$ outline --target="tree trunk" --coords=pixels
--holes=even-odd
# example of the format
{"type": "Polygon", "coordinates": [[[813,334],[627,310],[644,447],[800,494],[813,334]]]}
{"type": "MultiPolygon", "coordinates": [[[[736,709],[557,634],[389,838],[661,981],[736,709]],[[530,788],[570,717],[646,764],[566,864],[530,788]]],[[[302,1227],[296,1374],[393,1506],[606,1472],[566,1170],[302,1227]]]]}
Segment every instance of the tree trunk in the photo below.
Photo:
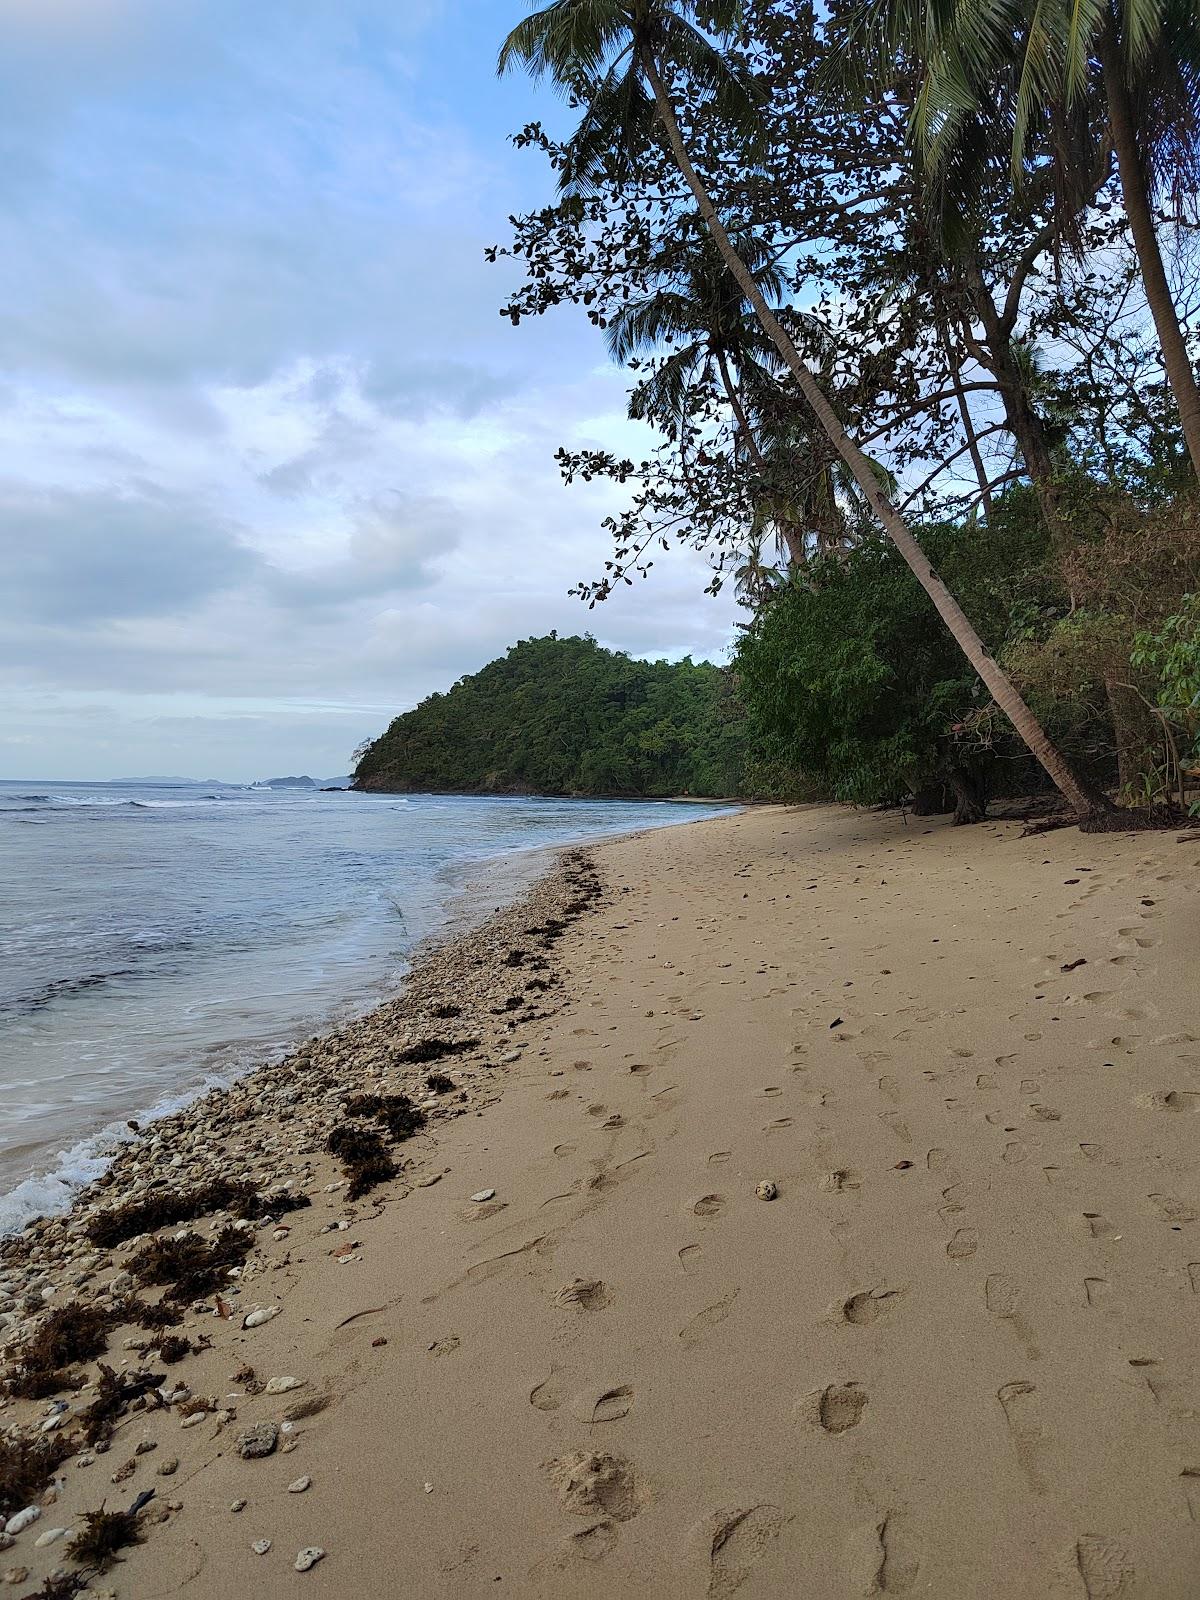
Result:
{"type": "Polygon", "coordinates": [[[985,517],[990,518],[993,510],[989,477],[979,448],[978,439],[961,377],[961,360],[950,334],[946,319],[938,298],[941,287],[933,282],[929,287],[934,304],[937,332],[946,360],[963,430],[980,491],[980,503],[985,517]]]}
{"type": "Polygon", "coordinates": [[[955,797],[953,820],[954,826],[978,823],[986,819],[987,800],[981,784],[971,775],[962,769],[953,769],[948,778],[948,783],[955,797]]]}
{"type": "Polygon", "coordinates": [[[1123,70],[1122,53],[1114,25],[1109,24],[1100,40],[1100,52],[1108,109],[1109,127],[1116,155],[1125,209],[1137,254],[1145,295],[1154,321],[1166,374],[1180,414],[1182,429],[1194,471],[1200,479],[1200,391],[1168,283],[1155,228],[1146,174],[1139,150],[1133,110],[1123,70]]]}
{"type": "Polygon", "coordinates": [[[1016,689],[991,656],[961,607],[931,566],[906,523],[887,498],[866,454],[852,441],[784,328],[771,310],[753,276],[732,243],[687,152],[672,103],[652,55],[645,54],[643,64],[673,156],[692,193],[717,249],[795,378],[803,396],[863,494],[989,692],[1081,821],[1108,813],[1107,801],[1083,786],[1016,689]]]}
{"type": "Polygon", "coordinates": [[[1006,423],[1016,442],[1034,490],[1046,529],[1056,547],[1061,550],[1065,542],[1055,473],[1042,421],[1033,405],[1025,378],[1018,364],[1010,334],[1003,322],[977,263],[971,261],[966,270],[967,289],[974,312],[983,330],[983,341],[988,359],[984,364],[993,374],[999,387],[1006,423]]]}

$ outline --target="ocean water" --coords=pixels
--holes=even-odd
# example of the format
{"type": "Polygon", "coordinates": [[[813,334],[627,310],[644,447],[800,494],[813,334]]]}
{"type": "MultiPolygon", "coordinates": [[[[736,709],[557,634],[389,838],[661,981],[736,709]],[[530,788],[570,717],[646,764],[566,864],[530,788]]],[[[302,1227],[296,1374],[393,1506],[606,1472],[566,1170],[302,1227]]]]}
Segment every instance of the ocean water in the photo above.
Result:
{"type": "Polygon", "coordinates": [[[145,1120],[282,1053],[291,1044],[396,992],[414,944],[456,922],[477,919],[516,894],[540,868],[546,847],[709,816],[714,808],[698,804],[350,794],[170,784],[66,784],[0,782],[0,1232],[67,1206],[76,1187],[99,1174],[130,1119],[145,1120]]]}

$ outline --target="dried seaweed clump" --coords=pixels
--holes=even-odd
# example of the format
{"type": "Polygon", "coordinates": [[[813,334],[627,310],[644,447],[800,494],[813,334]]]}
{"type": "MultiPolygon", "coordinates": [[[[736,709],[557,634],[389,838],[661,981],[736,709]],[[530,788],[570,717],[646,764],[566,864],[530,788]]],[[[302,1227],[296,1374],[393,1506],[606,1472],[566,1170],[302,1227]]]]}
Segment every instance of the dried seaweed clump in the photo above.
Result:
{"type": "Polygon", "coordinates": [[[141,1371],[119,1375],[110,1367],[101,1362],[96,1397],[84,1411],[81,1416],[85,1440],[90,1446],[107,1441],[113,1433],[116,1421],[122,1416],[131,1403],[158,1386],[165,1380],[165,1373],[141,1371]]]}
{"type": "Polygon", "coordinates": [[[436,1072],[428,1075],[426,1082],[427,1087],[432,1094],[443,1094],[451,1092],[457,1087],[456,1082],[445,1074],[436,1072]]]}
{"type": "Polygon", "coordinates": [[[79,1443],[76,1439],[55,1433],[32,1437],[0,1436],[0,1524],[39,1497],[61,1463],[76,1452],[79,1443]]]}
{"type": "Polygon", "coordinates": [[[63,1306],[50,1313],[19,1354],[15,1369],[8,1374],[7,1385],[11,1393],[25,1398],[39,1399],[54,1393],[72,1383],[71,1365],[90,1360],[105,1351],[112,1315],[98,1306],[76,1301],[63,1306]]]}
{"type": "Polygon", "coordinates": [[[219,1178],[189,1190],[163,1189],[100,1213],[89,1222],[87,1231],[90,1242],[102,1248],[111,1248],[139,1235],[222,1211],[247,1219],[259,1216],[264,1211],[264,1203],[258,1189],[249,1182],[219,1178]]]}
{"type": "Polygon", "coordinates": [[[124,1323],[134,1324],[148,1331],[156,1331],[175,1326],[180,1322],[183,1314],[180,1308],[167,1301],[148,1302],[135,1295],[129,1295],[114,1303],[114,1327],[124,1323]]]}
{"type": "Polygon", "coordinates": [[[396,1175],[397,1169],[380,1134],[371,1129],[356,1124],[344,1123],[332,1131],[327,1142],[329,1150],[342,1161],[344,1170],[350,1181],[347,1193],[348,1199],[355,1200],[396,1175]]]}
{"type": "Polygon", "coordinates": [[[150,1347],[156,1351],[160,1359],[168,1365],[177,1363],[186,1357],[195,1347],[188,1338],[178,1335],[161,1333],[150,1342],[150,1347]]]}
{"type": "Polygon", "coordinates": [[[450,1040],[434,1037],[428,1037],[418,1041],[413,1045],[398,1053],[396,1060],[402,1064],[423,1064],[436,1062],[447,1057],[463,1054],[478,1047],[480,1041],[476,1039],[450,1040]]]}
{"type": "Polygon", "coordinates": [[[72,1600],[87,1589],[90,1582],[89,1574],[82,1572],[68,1572],[62,1571],[47,1576],[42,1585],[28,1596],[26,1600],[72,1600]]]}
{"type": "Polygon", "coordinates": [[[128,1269],[137,1280],[144,1283],[169,1285],[165,1298],[182,1304],[203,1298],[225,1285],[230,1268],[242,1265],[249,1253],[253,1240],[249,1232],[233,1225],[225,1226],[212,1240],[206,1240],[198,1233],[190,1232],[178,1238],[152,1240],[128,1262],[128,1269]]]}
{"type": "Polygon", "coordinates": [[[261,1214],[273,1217],[281,1216],[302,1209],[310,1207],[312,1203],[309,1196],[295,1191],[281,1190],[262,1197],[261,1214]]]}
{"type": "Polygon", "coordinates": [[[78,1563],[104,1571],[108,1570],[118,1558],[119,1551],[142,1540],[136,1515],[129,1512],[106,1512],[102,1505],[99,1510],[83,1514],[83,1526],[68,1545],[68,1554],[78,1563]]]}
{"type": "MultiPolygon", "coordinates": [[[[409,1138],[425,1126],[427,1119],[425,1112],[403,1093],[386,1095],[372,1094],[358,1094],[347,1099],[344,1108],[348,1116],[373,1118],[383,1123],[393,1141],[400,1142],[409,1138]]],[[[452,1087],[450,1080],[444,1079],[452,1087]]],[[[335,1149],[334,1154],[342,1154],[335,1149]]]]}

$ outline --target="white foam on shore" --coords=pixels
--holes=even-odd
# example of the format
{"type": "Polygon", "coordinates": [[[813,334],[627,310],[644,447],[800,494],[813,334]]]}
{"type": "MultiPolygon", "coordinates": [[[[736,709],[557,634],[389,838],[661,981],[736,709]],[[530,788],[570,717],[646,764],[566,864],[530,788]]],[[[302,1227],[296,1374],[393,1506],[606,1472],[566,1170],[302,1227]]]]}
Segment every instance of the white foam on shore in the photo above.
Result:
{"type": "MultiPolygon", "coordinates": [[[[105,1173],[118,1151],[137,1137],[122,1120],[76,1142],[58,1155],[51,1170],[30,1176],[0,1196],[0,1237],[18,1233],[35,1218],[62,1214],[70,1209],[80,1191],[105,1173]]],[[[204,1081],[188,1090],[168,1095],[148,1109],[131,1117],[143,1128],[181,1110],[213,1090],[227,1087],[245,1072],[268,1063],[258,1059],[237,1072],[226,1075],[207,1074],[204,1081]]]]}

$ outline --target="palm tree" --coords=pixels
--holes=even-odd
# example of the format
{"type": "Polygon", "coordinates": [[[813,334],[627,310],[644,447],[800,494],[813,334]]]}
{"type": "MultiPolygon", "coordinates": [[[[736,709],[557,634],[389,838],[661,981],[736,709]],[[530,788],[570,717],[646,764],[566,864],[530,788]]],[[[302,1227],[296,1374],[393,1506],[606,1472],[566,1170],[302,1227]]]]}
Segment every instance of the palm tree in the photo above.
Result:
{"type": "MultiPolygon", "coordinates": [[[[697,239],[686,226],[682,241],[661,251],[649,272],[665,281],[652,292],[623,304],[610,323],[606,337],[611,356],[622,364],[651,349],[672,347],[660,365],[635,388],[628,411],[634,419],[654,418],[670,430],[680,432],[686,420],[688,392],[694,384],[718,381],[734,418],[736,446],[750,458],[757,480],[755,494],[770,472],[750,413],[757,397],[772,391],[780,365],[777,352],[753,313],[748,314],[745,295],[720,257],[706,228],[697,239]]],[[[766,293],[777,299],[783,291],[783,275],[753,235],[737,236],[734,246],[766,293]]],[[[788,524],[778,524],[779,538],[793,563],[804,561],[804,547],[788,524]]]]}
{"type": "Polygon", "coordinates": [[[594,182],[613,149],[631,158],[658,124],[719,253],[796,382],[801,394],[863,495],[997,703],[1081,821],[1096,821],[1108,811],[1107,803],[1082,785],[935,571],[884,490],[870,460],[851,438],[731,240],[687,151],[667,81],[682,75],[736,131],[751,135],[757,120],[757,98],[750,83],[713,42],[734,36],[742,20],[742,0],[553,0],[511,30],[499,53],[500,73],[520,63],[536,78],[546,76],[585,105],[563,181],[583,188],[594,182]]]}
{"type": "Polygon", "coordinates": [[[1011,171],[1019,183],[1047,172],[1045,160],[1028,160],[1035,133],[1052,159],[1061,233],[1068,236],[1106,168],[1105,143],[1114,151],[1124,203],[1145,292],[1193,467],[1200,478],[1200,389],[1170,290],[1154,220],[1155,203],[1169,198],[1178,214],[1184,193],[1194,192],[1200,173],[1200,7],[1192,0],[944,0],[859,0],[840,25],[845,54],[861,63],[865,56],[893,64],[899,51],[911,53],[923,75],[913,110],[912,126],[935,183],[957,168],[957,188],[971,168],[986,162],[999,141],[1011,143],[1011,171]],[[1106,139],[1098,146],[1094,123],[1098,116],[1106,139]]]}

